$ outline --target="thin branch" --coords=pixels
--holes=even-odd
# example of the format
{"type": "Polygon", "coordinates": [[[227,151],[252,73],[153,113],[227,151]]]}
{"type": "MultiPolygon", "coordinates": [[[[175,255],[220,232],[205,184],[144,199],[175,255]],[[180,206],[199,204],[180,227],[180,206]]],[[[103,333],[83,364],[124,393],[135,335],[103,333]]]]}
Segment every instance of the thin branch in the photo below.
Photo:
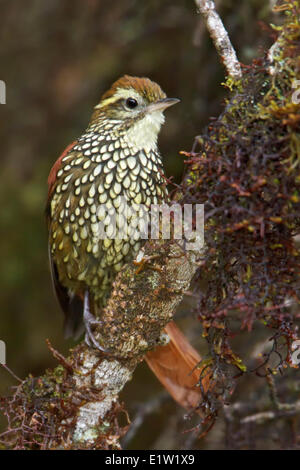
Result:
{"type": "Polygon", "coordinates": [[[22,381],[9,367],[5,364],[0,363],[0,367],[1,366],[6,370],[8,371],[11,376],[15,378],[15,379],[21,383],[22,381]]]}
{"type": "Polygon", "coordinates": [[[203,15],[207,28],[218,53],[224,65],[229,76],[235,79],[239,79],[242,77],[242,73],[239,61],[238,61],[236,53],[232,45],[228,34],[219,15],[216,10],[214,1],[210,0],[195,0],[195,2],[199,12],[203,15]]]}
{"type": "Polygon", "coordinates": [[[267,58],[269,62],[269,68],[268,68],[270,75],[275,75],[279,70],[278,71],[279,65],[279,61],[277,60],[276,62],[276,59],[280,54],[282,38],[281,35],[280,35],[270,48],[267,54],[267,58]]]}
{"type": "Polygon", "coordinates": [[[247,424],[254,423],[257,425],[262,425],[268,422],[285,417],[288,417],[298,415],[300,412],[300,400],[292,404],[280,404],[282,405],[279,410],[274,410],[259,412],[245,417],[240,420],[240,424],[247,424]]]}
{"type": "MultiPolygon", "coordinates": [[[[280,71],[281,65],[281,61],[279,60],[281,52],[282,47],[283,43],[284,45],[285,35],[284,31],[281,31],[276,40],[270,48],[267,54],[267,58],[269,62],[269,66],[268,68],[270,75],[274,75],[280,71]]],[[[277,5],[277,0],[272,0],[270,5],[273,13],[281,13],[289,10],[289,4],[285,3],[281,5],[277,5]]]]}
{"type": "Polygon", "coordinates": [[[157,396],[151,400],[146,403],[139,404],[139,409],[134,419],[131,424],[130,428],[123,440],[123,446],[125,449],[134,438],[142,425],[144,424],[146,418],[161,408],[163,403],[171,397],[167,393],[163,391],[157,396]]]}

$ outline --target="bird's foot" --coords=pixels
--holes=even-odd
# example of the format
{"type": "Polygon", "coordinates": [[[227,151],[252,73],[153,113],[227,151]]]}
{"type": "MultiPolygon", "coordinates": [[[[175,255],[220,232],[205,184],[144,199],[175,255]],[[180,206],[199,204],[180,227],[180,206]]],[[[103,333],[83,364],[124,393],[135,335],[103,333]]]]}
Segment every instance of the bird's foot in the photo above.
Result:
{"type": "MultiPolygon", "coordinates": [[[[138,267],[136,268],[135,275],[141,274],[139,273],[144,270],[147,264],[149,264],[152,260],[160,257],[160,255],[154,255],[148,256],[144,255],[144,253],[143,249],[141,250],[140,250],[135,260],[133,260],[133,264],[138,267]]],[[[149,268],[153,270],[160,270],[157,266],[149,265],[148,266],[149,268]]]]}
{"type": "Polygon", "coordinates": [[[90,312],[89,299],[89,295],[88,291],[86,291],[84,297],[84,308],[83,317],[85,328],[86,333],[85,334],[85,340],[86,344],[90,347],[93,347],[103,352],[109,352],[104,348],[102,347],[96,339],[92,331],[92,327],[96,325],[101,325],[104,323],[101,321],[96,319],[94,315],[90,312]]]}

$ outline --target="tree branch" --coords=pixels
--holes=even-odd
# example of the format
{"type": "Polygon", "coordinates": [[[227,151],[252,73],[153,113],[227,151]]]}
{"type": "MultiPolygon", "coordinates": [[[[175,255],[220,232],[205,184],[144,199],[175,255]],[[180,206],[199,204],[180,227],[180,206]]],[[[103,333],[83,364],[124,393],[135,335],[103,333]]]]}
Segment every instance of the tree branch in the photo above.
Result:
{"type": "Polygon", "coordinates": [[[108,304],[101,317],[102,324],[95,333],[96,337],[109,351],[104,354],[88,347],[83,343],[74,348],[69,358],[65,359],[51,348],[52,352],[60,364],[57,368],[36,379],[29,377],[19,385],[15,394],[3,407],[9,422],[8,433],[5,440],[6,444],[21,448],[34,448],[39,441],[38,447],[55,449],[60,448],[74,449],[83,448],[119,448],[119,439],[123,432],[117,422],[117,415],[121,408],[118,403],[118,396],[123,387],[131,378],[135,368],[147,351],[168,340],[167,335],[161,333],[164,326],[172,319],[174,311],[188,288],[197,266],[196,253],[192,251],[185,252],[177,243],[153,241],[146,244],[143,250],[142,270],[133,262],[123,268],[117,277],[108,304]]]}
{"type": "Polygon", "coordinates": [[[145,247],[144,260],[147,260],[143,270],[137,274],[137,268],[135,262],[128,265],[117,278],[114,284],[114,288],[106,309],[101,317],[102,324],[95,337],[109,352],[111,358],[107,357],[100,361],[95,369],[95,364],[99,359],[93,350],[86,349],[84,353],[84,361],[81,371],[84,375],[79,374],[76,379],[77,387],[88,386],[86,379],[94,369],[92,374],[94,386],[102,392],[102,399],[96,404],[92,402],[80,408],[78,415],[74,437],[75,441],[92,443],[97,437],[97,432],[91,432],[95,427],[99,419],[103,419],[106,414],[117,400],[119,393],[127,382],[131,379],[132,373],[147,351],[166,341],[166,335],[161,335],[162,328],[172,319],[174,311],[188,288],[197,266],[195,253],[184,253],[181,247],[175,244],[152,242],[145,247]]]}
{"type": "Polygon", "coordinates": [[[229,76],[235,79],[240,79],[242,76],[241,68],[235,51],[232,45],[228,34],[219,15],[216,11],[214,1],[210,0],[195,0],[196,5],[200,13],[202,14],[208,30],[216,49],[224,65],[229,76]]]}

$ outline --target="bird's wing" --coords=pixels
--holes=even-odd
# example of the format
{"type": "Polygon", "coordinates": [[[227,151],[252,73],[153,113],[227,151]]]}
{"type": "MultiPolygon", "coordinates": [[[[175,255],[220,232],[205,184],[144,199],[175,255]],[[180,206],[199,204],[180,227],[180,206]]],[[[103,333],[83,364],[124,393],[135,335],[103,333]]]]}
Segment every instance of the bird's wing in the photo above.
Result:
{"type": "MultiPolygon", "coordinates": [[[[53,287],[60,305],[64,313],[65,317],[64,327],[65,337],[71,337],[78,338],[83,333],[84,329],[82,320],[83,304],[83,300],[81,296],[75,293],[71,292],[65,287],[60,282],[56,265],[51,255],[50,245],[48,241],[48,248],[50,268],[53,287]]],[[[46,217],[48,229],[50,228],[51,221],[50,216],[50,212],[51,196],[55,186],[57,175],[62,163],[62,159],[69,153],[72,148],[76,145],[77,141],[75,141],[68,146],[56,161],[50,171],[48,179],[48,195],[46,209],[46,217]]]]}
{"type": "Polygon", "coordinates": [[[54,164],[51,169],[48,178],[48,189],[47,208],[51,200],[50,199],[51,195],[54,189],[55,184],[57,175],[62,163],[62,159],[69,153],[72,148],[76,145],[77,141],[74,141],[66,147],[66,148],[54,164]]]}

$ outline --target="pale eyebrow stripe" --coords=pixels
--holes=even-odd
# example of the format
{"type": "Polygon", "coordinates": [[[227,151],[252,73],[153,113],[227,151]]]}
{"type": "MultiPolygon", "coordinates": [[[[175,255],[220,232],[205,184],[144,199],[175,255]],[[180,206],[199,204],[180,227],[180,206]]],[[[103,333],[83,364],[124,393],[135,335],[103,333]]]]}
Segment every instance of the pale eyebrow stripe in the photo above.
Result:
{"type": "Polygon", "coordinates": [[[99,109],[110,104],[115,103],[119,100],[121,99],[134,98],[140,101],[142,97],[135,90],[131,89],[117,88],[117,89],[114,95],[102,101],[97,105],[96,105],[94,109],[99,109]]]}

